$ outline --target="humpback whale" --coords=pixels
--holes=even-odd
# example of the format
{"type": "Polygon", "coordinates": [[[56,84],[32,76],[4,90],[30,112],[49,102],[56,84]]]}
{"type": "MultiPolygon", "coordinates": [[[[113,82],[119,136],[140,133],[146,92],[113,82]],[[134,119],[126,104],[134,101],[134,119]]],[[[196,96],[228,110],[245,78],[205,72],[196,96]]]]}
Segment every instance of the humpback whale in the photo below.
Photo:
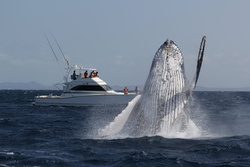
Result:
{"type": "Polygon", "coordinates": [[[196,86],[199,77],[204,53],[206,38],[207,37],[203,36],[200,46],[197,63],[196,72],[192,81],[190,83],[185,75],[184,62],[182,53],[178,46],[171,40],[167,39],[160,47],[157,51],[153,59],[151,67],[142,94],[137,96],[127,107],[123,112],[116,117],[115,121],[111,122],[110,124],[100,131],[102,135],[110,135],[118,133],[118,132],[132,136],[139,137],[137,136],[155,135],[158,133],[163,131],[168,133],[174,128],[180,131],[184,130],[187,125],[189,118],[189,114],[188,107],[192,91],[196,86]]]}

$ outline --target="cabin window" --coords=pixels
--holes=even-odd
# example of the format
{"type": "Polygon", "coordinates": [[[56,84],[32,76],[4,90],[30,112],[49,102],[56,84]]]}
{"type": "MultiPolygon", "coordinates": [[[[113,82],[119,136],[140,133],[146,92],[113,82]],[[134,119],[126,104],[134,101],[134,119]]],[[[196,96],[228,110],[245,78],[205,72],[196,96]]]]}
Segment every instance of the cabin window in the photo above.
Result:
{"type": "Polygon", "coordinates": [[[105,85],[102,86],[98,85],[78,85],[80,86],[76,86],[70,89],[72,90],[87,91],[104,91],[111,90],[111,88],[109,86],[105,85]]]}
{"type": "Polygon", "coordinates": [[[107,85],[103,85],[102,87],[107,91],[112,90],[112,88],[107,85]]]}

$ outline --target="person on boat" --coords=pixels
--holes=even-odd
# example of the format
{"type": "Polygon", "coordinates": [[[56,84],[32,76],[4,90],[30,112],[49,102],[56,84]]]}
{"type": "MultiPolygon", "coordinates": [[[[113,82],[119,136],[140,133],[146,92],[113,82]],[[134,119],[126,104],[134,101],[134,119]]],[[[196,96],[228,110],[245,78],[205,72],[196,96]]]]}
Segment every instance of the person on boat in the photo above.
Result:
{"type": "Polygon", "coordinates": [[[139,89],[136,85],[135,92],[137,94],[139,94],[139,89]]]}
{"type": "Polygon", "coordinates": [[[97,70],[94,74],[94,77],[99,77],[97,70]]]}
{"type": "Polygon", "coordinates": [[[128,94],[128,88],[126,86],[124,89],[124,94],[128,94]]]}
{"type": "Polygon", "coordinates": [[[94,76],[94,71],[92,71],[89,76],[89,78],[93,78],[94,76]]]}
{"type": "Polygon", "coordinates": [[[75,80],[76,80],[77,76],[75,72],[75,69],[73,72],[72,79],[75,80]]]}
{"type": "Polygon", "coordinates": [[[88,74],[87,69],[84,73],[84,78],[87,78],[88,76],[88,74]]]}

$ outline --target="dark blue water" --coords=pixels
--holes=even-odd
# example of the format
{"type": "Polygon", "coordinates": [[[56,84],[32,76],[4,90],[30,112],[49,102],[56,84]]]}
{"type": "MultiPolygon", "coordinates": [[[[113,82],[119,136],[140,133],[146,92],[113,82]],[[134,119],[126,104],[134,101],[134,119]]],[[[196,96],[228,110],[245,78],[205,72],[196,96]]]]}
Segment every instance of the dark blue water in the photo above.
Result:
{"type": "MultiPolygon", "coordinates": [[[[189,138],[168,138],[159,136],[136,138],[104,139],[98,138],[97,133],[98,129],[107,125],[118,114],[126,107],[126,104],[117,106],[113,105],[92,107],[35,107],[31,105],[35,95],[42,94],[49,94],[51,91],[26,91],[2,90],[0,93],[0,166],[110,166],[203,166],[250,166],[250,92],[194,92],[190,117],[200,130],[199,136],[189,136],[189,138]]],[[[60,94],[60,92],[55,91],[54,94],[60,94]]]]}

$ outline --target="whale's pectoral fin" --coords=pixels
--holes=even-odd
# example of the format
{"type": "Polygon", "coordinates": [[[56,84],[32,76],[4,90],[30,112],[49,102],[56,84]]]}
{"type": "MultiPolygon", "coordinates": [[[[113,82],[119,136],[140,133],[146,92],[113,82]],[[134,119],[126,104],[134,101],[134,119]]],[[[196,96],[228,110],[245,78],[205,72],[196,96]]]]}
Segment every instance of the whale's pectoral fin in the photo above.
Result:
{"type": "Polygon", "coordinates": [[[197,64],[196,73],[191,84],[191,89],[189,90],[191,90],[195,89],[199,76],[200,71],[202,64],[204,52],[206,39],[206,36],[203,36],[200,46],[198,57],[197,64]]]}

